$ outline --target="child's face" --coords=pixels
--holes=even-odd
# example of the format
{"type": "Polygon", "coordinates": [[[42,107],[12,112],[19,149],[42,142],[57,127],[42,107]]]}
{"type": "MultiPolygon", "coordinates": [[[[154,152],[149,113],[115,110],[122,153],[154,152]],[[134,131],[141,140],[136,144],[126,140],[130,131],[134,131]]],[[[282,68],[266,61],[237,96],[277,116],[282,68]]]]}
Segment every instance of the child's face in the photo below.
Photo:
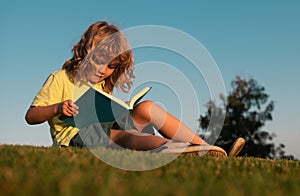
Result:
{"type": "Polygon", "coordinates": [[[101,64],[97,64],[93,63],[89,65],[92,67],[90,68],[88,74],[88,79],[90,83],[94,84],[98,83],[102,81],[106,78],[108,77],[114,72],[115,68],[113,68],[107,65],[101,64]]]}

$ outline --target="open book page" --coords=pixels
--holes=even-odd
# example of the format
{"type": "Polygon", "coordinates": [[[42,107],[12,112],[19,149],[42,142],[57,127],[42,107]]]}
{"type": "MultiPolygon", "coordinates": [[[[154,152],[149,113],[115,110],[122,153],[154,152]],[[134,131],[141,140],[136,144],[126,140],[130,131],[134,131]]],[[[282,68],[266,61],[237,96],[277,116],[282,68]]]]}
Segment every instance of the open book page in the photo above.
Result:
{"type": "Polygon", "coordinates": [[[109,98],[115,102],[119,104],[125,108],[129,110],[132,110],[136,103],[152,88],[150,87],[145,87],[145,88],[140,91],[140,92],[135,95],[134,96],[129,102],[128,104],[128,102],[124,102],[124,101],[116,97],[114,97],[114,96],[102,91],[100,91],[94,88],[94,90],[109,98]]]}
{"type": "Polygon", "coordinates": [[[79,85],[74,85],[73,94],[73,101],[75,102],[85,93],[91,88],[91,86],[87,84],[81,84],[79,85]]]}
{"type": "Polygon", "coordinates": [[[122,118],[124,115],[128,114],[129,111],[133,109],[134,104],[138,102],[151,88],[147,87],[138,93],[134,96],[131,102],[132,107],[129,107],[125,102],[120,99],[102,91],[100,91],[92,87],[88,87],[87,91],[85,86],[80,93],[85,92],[74,102],[79,108],[79,114],[76,116],[60,116],[59,119],[69,124],[70,125],[75,126],[79,128],[85,127],[93,123],[100,122],[112,122],[122,118]]]}
{"type": "Polygon", "coordinates": [[[89,83],[83,83],[74,86],[73,95],[73,101],[75,102],[82,96],[91,88],[95,90],[94,91],[99,93],[108,98],[119,104],[125,108],[129,110],[132,110],[136,103],[138,103],[143,96],[152,88],[150,87],[146,87],[133,96],[134,97],[130,100],[125,102],[122,100],[110,94],[100,90],[95,87],[95,86],[88,82],[89,83]]]}
{"type": "Polygon", "coordinates": [[[129,108],[132,109],[134,108],[135,104],[139,102],[142,97],[152,88],[150,87],[146,87],[143,89],[132,98],[129,103],[129,108]]]}
{"type": "Polygon", "coordinates": [[[106,97],[110,99],[124,107],[124,108],[129,109],[129,106],[122,100],[116,97],[114,97],[114,96],[103,91],[101,91],[97,89],[93,88],[93,89],[101,94],[106,97]]]}

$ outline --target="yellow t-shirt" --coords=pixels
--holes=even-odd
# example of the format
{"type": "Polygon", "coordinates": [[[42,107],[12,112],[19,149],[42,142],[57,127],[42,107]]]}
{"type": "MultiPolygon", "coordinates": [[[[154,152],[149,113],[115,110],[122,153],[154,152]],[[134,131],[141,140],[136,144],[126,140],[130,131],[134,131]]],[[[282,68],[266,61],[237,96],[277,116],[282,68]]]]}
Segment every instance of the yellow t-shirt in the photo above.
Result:
{"type": "MultiPolygon", "coordinates": [[[[50,74],[48,78],[41,89],[35,97],[31,105],[32,106],[46,106],[58,103],[70,99],[74,101],[87,90],[90,86],[87,85],[75,86],[72,79],[68,75],[65,70],[59,70],[50,74]]],[[[50,131],[53,141],[53,146],[69,146],[70,141],[79,131],[77,127],[70,126],[57,118],[61,115],[57,115],[47,121],[50,127],[50,131]]],[[[104,85],[104,81],[95,86],[98,90],[103,90],[104,85]]]]}

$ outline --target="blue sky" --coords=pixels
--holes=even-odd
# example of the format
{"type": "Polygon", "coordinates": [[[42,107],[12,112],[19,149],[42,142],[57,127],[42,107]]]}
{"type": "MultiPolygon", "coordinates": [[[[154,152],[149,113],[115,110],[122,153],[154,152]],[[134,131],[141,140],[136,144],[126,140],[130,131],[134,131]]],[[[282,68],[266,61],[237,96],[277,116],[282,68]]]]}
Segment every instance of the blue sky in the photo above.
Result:
{"type": "MultiPolygon", "coordinates": [[[[226,88],[226,92],[230,91],[230,82],[238,75],[255,78],[265,88],[271,99],[275,101],[275,109],[273,113],[273,121],[268,123],[264,129],[277,135],[275,141],[286,145],[286,153],[300,158],[300,129],[298,125],[298,119],[300,115],[300,94],[298,85],[300,81],[300,38],[299,11],[300,5],[299,1],[187,1],[133,1],[46,1],[16,1],[12,0],[2,4],[0,8],[0,55],[1,74],[0,83],[1,92],[0,102],[1,106],[0,143],[9,144],[52,145],[47,123],[31,127],[24,122],[24,115],[33,98],[50,72],[61,68],[62,63],[71,56],[71,49],[88,26],[93,23],[100,20],[106,20],[115,24],[122,29],[143,25],[162,25],[178,29],[192,36],[204,45],[216,62],[223,77],[226,88]]],[[[149,57],[145,52],[139,56],[138,50],[136,56],[137,62],[141,62],[145,59],[164,61],[159,55],[153,57],[157,52],[149,51],[149,57]]],[[[190,126],[195,129],[197,116],[190,118],[190,126]]],[[[204,94],[201,100],[203,106],[209,99],[204,94]]]]}

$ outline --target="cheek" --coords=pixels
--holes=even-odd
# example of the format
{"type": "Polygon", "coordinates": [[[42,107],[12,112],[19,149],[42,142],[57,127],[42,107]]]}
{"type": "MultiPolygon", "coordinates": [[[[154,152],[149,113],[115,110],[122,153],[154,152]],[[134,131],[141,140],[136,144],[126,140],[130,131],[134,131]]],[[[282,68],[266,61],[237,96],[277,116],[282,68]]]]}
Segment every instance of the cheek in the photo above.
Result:
{"type": "Polygon", "coordinates": [[[90,64],[88,64],[85,69],[85,73],[90,76],[91,75],[93,75],[96,71],[95,67],[90,64]]]}
{"type": "Polygon", "coordinates": [[[113,74],[114,70],[115,69],[108,69],[107,74],[109,76],[113,74]]]}

